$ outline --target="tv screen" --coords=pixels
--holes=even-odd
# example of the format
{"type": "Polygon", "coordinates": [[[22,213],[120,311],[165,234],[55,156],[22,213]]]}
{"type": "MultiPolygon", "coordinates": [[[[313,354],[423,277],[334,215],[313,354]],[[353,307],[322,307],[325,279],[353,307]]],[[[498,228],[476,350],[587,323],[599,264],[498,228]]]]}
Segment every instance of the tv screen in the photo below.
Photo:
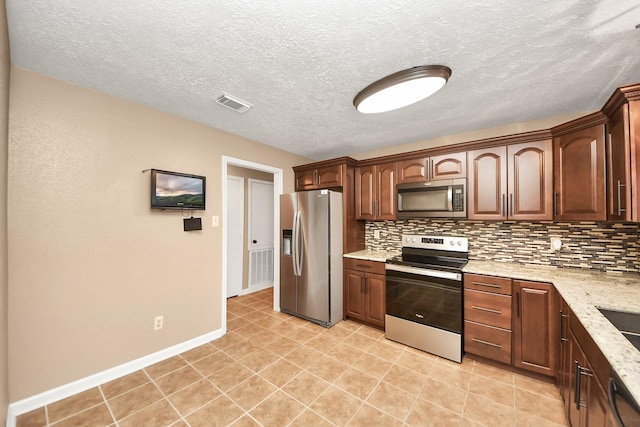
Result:
{"type": "Polygon", "coordinates": [[[202,176],[181,173],[161,170],[151,169],[151,208],[160,209],[182,209],[205,210],[205,188],[206,178],[202,176]]]}

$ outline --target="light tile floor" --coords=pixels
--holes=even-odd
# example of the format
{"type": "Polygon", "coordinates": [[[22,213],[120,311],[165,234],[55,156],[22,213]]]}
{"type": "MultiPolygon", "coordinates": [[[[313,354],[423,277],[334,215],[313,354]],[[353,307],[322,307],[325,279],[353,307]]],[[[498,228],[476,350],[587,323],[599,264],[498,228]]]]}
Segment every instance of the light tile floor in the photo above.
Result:
{"type": "Polygon", "coordinates": [[[350,321],[342,321],[330,329],[272,310],[272,289],[228,300],[228,333],[224,337],[121,378],[21,416],[17,420],[17,427],[112,426],[239,426],[479,426],[566,426],[559,392],[554,384],[490,365],[467,356],[459,364],[386,340],[382,331],[350,321]]]}

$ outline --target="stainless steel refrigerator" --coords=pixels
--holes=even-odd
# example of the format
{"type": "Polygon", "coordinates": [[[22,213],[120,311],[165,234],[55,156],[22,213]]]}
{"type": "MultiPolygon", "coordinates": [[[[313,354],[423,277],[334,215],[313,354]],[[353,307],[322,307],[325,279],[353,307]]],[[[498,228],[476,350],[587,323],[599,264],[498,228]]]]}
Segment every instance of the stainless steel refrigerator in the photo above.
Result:
{"type": "Polygon", "coordinates": [[[282,311],[317,323],[329,328],[343,318],[342,251],[343,228],[342,215],[342,193],[327,190],[317,190],[280,195],[280,233],[281,243],[280,266],[280,307],[282,311]]]}

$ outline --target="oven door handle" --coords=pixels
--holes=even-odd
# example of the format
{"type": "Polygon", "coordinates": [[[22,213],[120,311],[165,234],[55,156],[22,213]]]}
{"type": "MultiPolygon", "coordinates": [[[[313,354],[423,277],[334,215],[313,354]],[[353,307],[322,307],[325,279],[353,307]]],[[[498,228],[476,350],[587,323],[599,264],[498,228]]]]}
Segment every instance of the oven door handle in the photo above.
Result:
{"type": "Polygon", "coordinates": [[[423,268],[412,267],[400,265],[392,264],[386,264],[386,270],[394,271],[417,275],[447,279],[461,281],[462,277],[460,273],[456,273],[434,270],[423,268]]]}

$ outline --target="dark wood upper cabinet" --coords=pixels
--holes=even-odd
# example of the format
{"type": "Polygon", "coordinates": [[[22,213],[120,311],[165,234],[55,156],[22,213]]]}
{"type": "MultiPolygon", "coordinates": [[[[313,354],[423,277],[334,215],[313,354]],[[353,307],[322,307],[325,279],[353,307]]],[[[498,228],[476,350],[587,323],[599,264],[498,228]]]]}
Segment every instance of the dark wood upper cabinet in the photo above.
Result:
{"type": "Polygon", "coordinates": [[[555,215],[555,220],[569,220],[602,221],[606,220],[605,191],[605,155],[604,122],[587,127],[567,132],[553,138],[554,149],[555,215]]]}
{"type": "Polygon", "coordinates": [[[464,178],[467,174],[467,152],[460,152],[455,153],[397,161],[398,175],[397,183],[425,182],[431,180],[445,179],[464,178]]]}
{"type": "Polygon", "coordinates": [[[508,162],[507,160],[508,218],[516,220],[524,219],[529,220],[553,220],[553,178],[552,139],[542,141],[511,145],[507,147],[508,162]]]}
{"type": "Polygon", "coordinates": [[[396,219],[396,175],[396,162],[380,164],[376,166],[377,170],[377,194],[378,198],[377,211],[377,219],[382,220],[391,220],[396,219]]]}
{"type": "Polygon", "coordinates": [[[325,189],[342,187],[343,183],[343,176],[347,169],[342,165],[338,164],[329,166],[306,169],[299,170],[295,172],[295,187],[296,191],[304,191],[316,189],[325,189]]]}
{"type": "Polygon", "coordinates": [[[607,219],[611,221],[640,221],[640,160],[640,84],[618,88],[604,106],[603,111],[608,117],[606,128],[607,187],[607,219]]]}
{"type": "Polygon", "coordinates": [[[469,151],[469,182],[468,186],[469,204],[468,214],[470,219],[497,220],[513,219],[518,220],[552,220],[552,181],[553,177],[552,144],[551,139],[543,140],[473,151],[469,151]]]}
{"type": "Polygon", "coordinates": [[[398,161],[397,165],[398,173],[398,184],[402,183],[421,182],[426,182],[429,178],[429,172],[428,168],[429,160],[428,156],[421,158],[398,161]]]}
{"type": "Polygon", "coordinates": [[[356,218],[367,220],[391,220],[396,219],[396,174],[397,166],[395,162],[381,164],[362,166],[356,169],[355,195],[356,201],[356,218]]]}
{"type": "Polygon", "coordinates": [[[468,215],[469,219],[489,220],[506,219],[507,215],[506,206],[507,174],[507,150],[505,146],[474,150],[468,152],[469,175],[468,180],[468,215]]]}
{"type": "Polygon", "coordinates": [[[467,152],[459,152],[455,153],[433,156],[430,159],[430,180],[446,179],[463,178],[467,176],[467,152]]]}
{"type": "Polygon", "coordinates": [[[355,193],[356,219],[372,220],[376,219],[376,203],[377,201],[376,168],[374,164],[369,166],[357,167],[355,175],[355,193]]]}

